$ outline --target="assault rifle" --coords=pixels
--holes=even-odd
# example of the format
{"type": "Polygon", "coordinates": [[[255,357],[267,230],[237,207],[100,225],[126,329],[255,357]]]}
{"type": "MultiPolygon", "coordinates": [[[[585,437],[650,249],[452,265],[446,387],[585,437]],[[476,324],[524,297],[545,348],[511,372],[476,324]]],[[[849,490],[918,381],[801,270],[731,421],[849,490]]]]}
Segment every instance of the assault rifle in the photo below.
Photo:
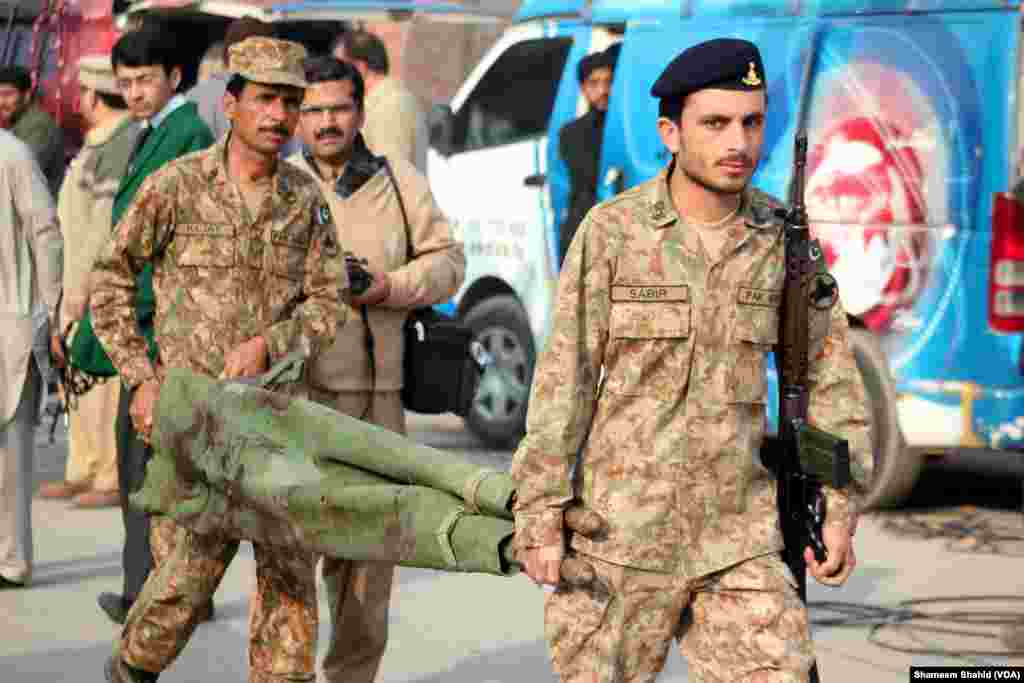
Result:
{"type": "MultiPolygon", "coordinates": [[[[794,168],[789,211],[784,211],[785,271],[779,344],[775,353],[779,372],[780,406],[778,437],[765,441],[761,451],[762,462],[776,474],[780,523],[785,545],[782,557],[796,578],[801,599],[806,602],[806,575],[805,548],[810,546],[818,562],[823,562],[828,555],[821,534],[826,512],[822,484],[841,489],[851,481],[849,448],[846,440],[813,427],[807,423],[809,360],[808,356],[810,308],[826,309],[836,302],[836,281],[821,268],[823,255],[816,241],[810,239],[804,194],[807,142],[806,132],[800,130],[795,141],[794,168]]],[[[811,683],[817,683],[819,677],[815,663],[811,670],[811,683]]]]}
{"type": "Polygon", "coordinates": [[[70,395],[68,391],[67,368],[68,350],[66,342],[66,335],[62,334],[60,338],[60,344],[64,359],[64,364],[56,368],[56,372],[58,395],[58,404],[53,408],[52,419],[49,430],[49,444],[55,444],[55,433],[58,422],[62,416],[66,417],[69,413],[69,405],[70,395]]]}
{"type": "MultiPolygon", "coordinates": [[[[77,408],[78,399],[85,394],[94,386],[105,382],[110,378],[91,375],[74,366],[71,360],[71,355],[68,343],[74,323],[73,321],[67,323],[59,337],[59,341],[64,360],[62,364],[54,368],[56,376],[59,404],[53,408],[52,419],[49,430],[49,443],[53,444],[55,440],[55,433],[58,422],[63,415],[66,424],[71,411],[77,408]]],[[[57,307],[59,311],[63,295],[63,291],[57,307]]],[[[58,360],[51,357],[52,362],[58,360]]],[[[58,317],[58,330],[60,322],[58,317]]]]}

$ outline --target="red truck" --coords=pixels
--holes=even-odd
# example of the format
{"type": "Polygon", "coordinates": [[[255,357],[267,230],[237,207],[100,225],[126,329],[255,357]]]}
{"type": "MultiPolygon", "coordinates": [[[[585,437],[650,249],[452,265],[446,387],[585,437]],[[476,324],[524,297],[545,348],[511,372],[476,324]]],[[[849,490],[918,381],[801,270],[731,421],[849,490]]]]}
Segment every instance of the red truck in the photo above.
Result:
{"type": "Polygon", "coordinates": [[[72,155],[80,146],[82,137],[82,122],[77,110],[79,90],[74,66],[81,56],[91,54],[108,54],[120,34],[115,26],[112,0],[0,0],[0,63],[5,65],[16,64],[24,66],[32,72],[38,98],[44,108],[56,118],[65,132],[67,152],[72,155]]]}

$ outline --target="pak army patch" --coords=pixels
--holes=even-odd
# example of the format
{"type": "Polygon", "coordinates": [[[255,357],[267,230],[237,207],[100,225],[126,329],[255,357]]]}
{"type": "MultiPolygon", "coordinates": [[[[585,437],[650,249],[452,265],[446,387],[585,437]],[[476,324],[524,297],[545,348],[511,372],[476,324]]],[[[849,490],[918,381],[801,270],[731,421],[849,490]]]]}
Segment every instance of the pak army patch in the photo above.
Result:
{"type": "Polygon", "coordinates": [[[326,204],[320,204],[316,211],[316,220],[318,225],[327,225],[331,223],[331,216],[329,208],[326,204]]]}
{"type": "Polygon", "coordinates": [[[815,275],[811,286],[810,303],[813,307],[819,310],[827,310],[833,307],[837,303],[839,295],[837,282],[833,276],[826,272],[820,272],[815,275]]]}
{"type": "Polygon", "coordinates": [[[815,239],[809,243],[809,255],[816,271],[810,290],[810,305],[816,309],[824,311],[833,307],[838,301],[839,296],[837,280],[828,272],[826,262],[819,241],[815,239]]]}

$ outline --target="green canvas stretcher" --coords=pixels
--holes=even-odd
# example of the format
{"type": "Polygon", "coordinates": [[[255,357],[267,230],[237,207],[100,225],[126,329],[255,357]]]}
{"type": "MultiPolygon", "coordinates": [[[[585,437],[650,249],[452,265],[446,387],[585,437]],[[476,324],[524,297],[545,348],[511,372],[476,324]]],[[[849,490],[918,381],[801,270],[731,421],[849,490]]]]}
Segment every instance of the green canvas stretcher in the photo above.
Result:
{"type": "Polygon", "coordinates": [[[387,561],[406,566],[508,575],[519,570],[511,561],[513,481],[507,474],[478,466],[306,400],[293,398],[252,385],[218,381],[181,369],[172,369],[162,385],[154,416],[153,453],[142,488],[132,496],[132,503],[148,512],[168,515],[197,533],[215,533],[279,547],[284,551],[313,552],[347,559],[387,561]]]}

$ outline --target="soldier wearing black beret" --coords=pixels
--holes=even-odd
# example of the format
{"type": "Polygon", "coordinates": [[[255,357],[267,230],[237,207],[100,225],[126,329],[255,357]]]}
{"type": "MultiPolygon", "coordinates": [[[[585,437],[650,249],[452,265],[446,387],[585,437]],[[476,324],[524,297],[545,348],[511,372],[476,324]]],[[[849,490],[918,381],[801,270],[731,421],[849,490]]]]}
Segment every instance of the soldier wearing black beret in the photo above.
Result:
{"type": "MultiPolygon", "coordinates": [[[[784,273],[779,202],[751,186],[764,138],[767,76],[758,48],[747,40],[717,39],[688,48],[668,65],[651,90],[660,101],[657,131],[673,159],[658,175],[589,210],[564,260],[548,343],[534,370],[526,435],[514,455],[511,473],[517,484],[515,544],[526,573],[537,583],[558,585],[545,599],[545,631],[553,664],[563,683],[653,681],[662,669],[672,641],[678,640],[694,680],[808,682],[814,658],[806,608],[797,594],[795,577],[783,561],[775,479],[758,458],[767,423],[766,358],[777,342],[784,273]],[[604,518],[605,530],[593,538],[564,532],[564,509],[577,503],[604,518]],[[567,549],[590,562],[598,581],[586,588],[559,583],[559,569],[567,549]]],[[[848,440],[857,482],[843,489],[823,487],[827,510],[823,536],[829,559],[819,564],[807,548],[807,568],[819,582],[836,587],[844,583],[856,564],[851,541],[859,495],[868,489],[873,464],[868,413],[863,384],[847,340],[845,311],[838,301],[829,309],[811,311],[809,423],[848,440]]]]}
{"type": "Polygon", "coordinates": [[[718,89],[740,91],[765,91],[764,69],[759,50],[753,43],[737,39],[723,38],[712,40],[692,46],[676,57],[664,70],[651,89],[652,96],[660,99],[663,105],[681,101],[690,93],[704,89],[718,89]]]}
{"type": "Polygon", "coordinates": [[[578,64],[577,73],[581,91],[588,104],[589,109],[584,115],[563,126],[559,133],[559,154],[569,170],[570,192],[567,213],[560,227],[559,262],[560,265],[578,226],[587,212],[595,204],[604,125],[613,75],[614,62],[606,51],[588,54],[578,64]]]}
{"type": "Polygon", "coordinates": [[[722,247],[728,231],[723,229],[739,212],[743,197],[758,163],[763,136],[766,102],[766,77],[759,49],[749,41],[730,38],[720,38],[697,44],[685,50],[669,63],[651,88],[651,94],[659,100],[659,132],[666,147],[674,156],[668,172],[672,200],[688,224],[696,229],[705,248],[714,256],[722,247]]]}

